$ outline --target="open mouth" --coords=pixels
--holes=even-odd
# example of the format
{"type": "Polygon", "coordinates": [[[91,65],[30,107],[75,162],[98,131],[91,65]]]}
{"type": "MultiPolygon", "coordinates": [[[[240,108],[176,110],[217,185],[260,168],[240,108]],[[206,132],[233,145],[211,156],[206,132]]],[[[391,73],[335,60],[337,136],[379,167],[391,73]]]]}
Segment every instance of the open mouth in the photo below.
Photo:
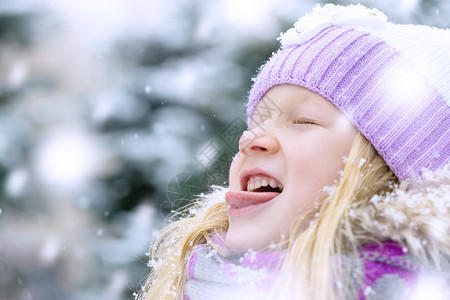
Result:
{"type": "Polygon", "coordinates": [[[242,190],[250,192],[274,192],[281,193],[283,190],[283,185],[277,180],[271,177],[264,175],[251,175],[246,178],[244,176],[244,182],[247,181],[246,185],[244,183],[244,187],[246,186],[246,189],[242,189],[242,190]]]}
{"type": "Polygon", "coordinates": [[[262,172],[258,170],[246,173],[241,178],[241,191],[228,191],[225,196],[226,201],[230,207],[228,211],[229,215],[239,215],[248,213],[262,206],[266,203],[278,197],[282,192],[284,188],[281,182],[274,178],[266,174],[262,174],[262,172]]]}

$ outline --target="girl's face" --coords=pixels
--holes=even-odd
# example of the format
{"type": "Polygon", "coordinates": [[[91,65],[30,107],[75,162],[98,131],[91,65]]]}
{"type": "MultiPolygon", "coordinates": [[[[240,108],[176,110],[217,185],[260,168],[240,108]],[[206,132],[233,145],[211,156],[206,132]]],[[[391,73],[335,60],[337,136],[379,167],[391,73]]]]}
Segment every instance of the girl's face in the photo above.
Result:
{"type": "MultiPolygon", "coordinates": [[[[229,206],[229,228],[226,238],[226,245],[230,252],[244,252],[250,249],[259,250],[279,241],[289,233],[290,226],[294,224],[309,210],[316,207],[325,187],[333,184],[339,177],[339,172],[344,166],[343,158],[348,155],[354,139],[358,131],[336,107],[320,95],[300,86],[284,84],[271,88],[257,106],[253,115],[250,129],[242,134],[239,145],[240,151],[233,160],[230,170],[230,191],[225,195],[229,206]]],[[[309,221],[305,217],[304,228],[308,226],[309,221]]]]}

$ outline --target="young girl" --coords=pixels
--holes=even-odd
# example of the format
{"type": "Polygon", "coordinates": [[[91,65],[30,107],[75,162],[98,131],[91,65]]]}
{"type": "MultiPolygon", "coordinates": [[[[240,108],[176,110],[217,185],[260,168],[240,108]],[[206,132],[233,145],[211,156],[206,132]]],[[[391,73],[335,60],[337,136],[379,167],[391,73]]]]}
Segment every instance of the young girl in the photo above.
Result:
{"type": "Polygon", "coordinates": [[[316,8],[280,37],[281,47],[259,71],[249,95],[247,108],[248,130],[241,136],[239,151],[231,164],[229,189],[219,188],[185,210],[180,219],[168,225],[151,248],[151,274],[139,295],[140,299],[420,299],[450,299],[450,169],[450,31],[423,26],[397,25],[388,22],[381,12],[358,5],[344,7],[328,4],[316,8]]]}

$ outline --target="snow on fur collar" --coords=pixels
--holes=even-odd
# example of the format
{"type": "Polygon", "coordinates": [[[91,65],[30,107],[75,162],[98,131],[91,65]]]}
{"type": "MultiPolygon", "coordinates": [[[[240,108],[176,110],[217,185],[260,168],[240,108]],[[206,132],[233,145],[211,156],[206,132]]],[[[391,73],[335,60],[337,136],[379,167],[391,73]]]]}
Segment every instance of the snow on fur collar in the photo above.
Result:
{"type": "Polygon", "coordinates": [[[450,163],[442,169],[434,172],[425,172],[422,180],[409,183],[413,187],[406,191],[404,188],[399,188],[384,197],[374,196],[368,205],[352,210],[350,214],[356,234],[365,234],[380,240],[394,240],[404,244],[414,257],[432,261],[439,267],[440,263],[449,264],[450,252],[450,163]]]}

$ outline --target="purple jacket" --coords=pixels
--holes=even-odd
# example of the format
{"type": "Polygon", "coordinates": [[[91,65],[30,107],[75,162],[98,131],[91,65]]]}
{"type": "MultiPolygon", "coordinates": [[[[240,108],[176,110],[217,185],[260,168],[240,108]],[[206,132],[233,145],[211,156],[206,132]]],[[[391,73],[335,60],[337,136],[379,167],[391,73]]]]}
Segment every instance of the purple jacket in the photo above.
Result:
{"type": "Polygon", "coordinates": [[[382,245],[374,244],[366,245],[361,248],[359,255],[363,263],[364,269],[364,274],[363,285],[360,290],[359,299],[373,298],[378,299],[409,299],[413,294],[414,289],[417,284],[420,267],[416,265],[409,259],[405,248],[395,242],[388,241],[381,244],[382,245]]]}

